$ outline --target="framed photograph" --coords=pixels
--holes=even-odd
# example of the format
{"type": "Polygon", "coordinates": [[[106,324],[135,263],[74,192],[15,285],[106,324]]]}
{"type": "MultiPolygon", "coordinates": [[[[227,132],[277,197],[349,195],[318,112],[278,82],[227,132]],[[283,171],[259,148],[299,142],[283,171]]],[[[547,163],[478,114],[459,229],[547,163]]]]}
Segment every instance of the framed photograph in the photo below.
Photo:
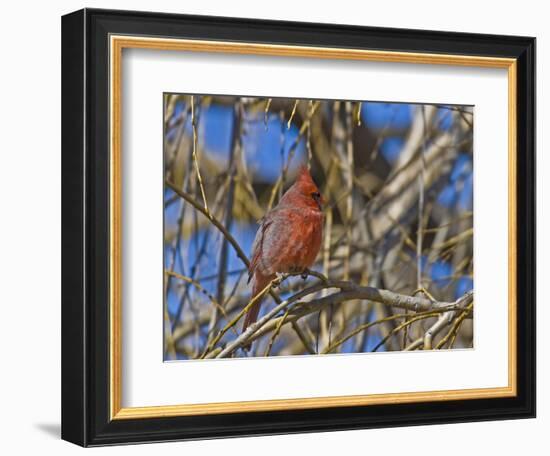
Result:
{"type": "Polygon", "coordinates": [[[535,417],[535,38],[85,9],[62,18],[62,438],[82,446],[535,417]]]}

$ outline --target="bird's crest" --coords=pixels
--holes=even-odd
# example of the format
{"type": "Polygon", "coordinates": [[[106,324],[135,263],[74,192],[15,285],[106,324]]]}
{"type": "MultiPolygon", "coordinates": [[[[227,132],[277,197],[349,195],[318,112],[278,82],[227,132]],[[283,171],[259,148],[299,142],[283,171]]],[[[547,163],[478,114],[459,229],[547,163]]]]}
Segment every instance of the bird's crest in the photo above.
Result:
{"type": "Polygon", "coordinates": [[[315,185],[315,184],[308,168],[306,165],[301,165],[299,169],[298,174],[296,180],[296,182],[306,183],[310,185],[312,184],[315,185]]]}
{"type": "Polygon", "coordinates": [[[295,185],[300,192],[309,196],[312,193],[316,193],[319,191],[317,186],[310,173],[309,169],[303,164],[299,169],[298,174],[296,178],[295,185]]]}

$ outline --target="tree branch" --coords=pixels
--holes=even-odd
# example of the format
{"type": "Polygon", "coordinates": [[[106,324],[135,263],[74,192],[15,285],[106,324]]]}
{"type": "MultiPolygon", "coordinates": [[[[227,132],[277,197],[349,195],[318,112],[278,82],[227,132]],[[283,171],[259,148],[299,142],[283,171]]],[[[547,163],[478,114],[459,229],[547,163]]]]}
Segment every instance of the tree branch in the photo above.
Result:
{"type": "Polygon", "coordinates": [[[327,281],[323,283],[318,283],[305,289],[279,304],[252,325],[218,354],[217,359],[229,356],[237,349],[250,343],[257,338],[275,328],[279,322],[274,317],[280,312],[290,307],[291,311],[285,318],[285,322],[294,322],[304,316],[318,311],[325,307],[336,304],[341,304],[350,300],[363,299],[380,303],[395,308],[404,309],[415,312],[423,312],[446,309],[444,315],[449,319],[449,312],[463,310],[473,301],[473,292],[468,292],[458,300],[454,302],[434,302],[424,298],[403,295],[386,290],[365,286],[358,286],[350,282],[342,281],[327,281]],[[341,291],[324,297],[306,302],[298,302],[303,298],[326,288],[337,288],[341,291]],[[298,310],[297,304],[302,304],[298,310]]]}

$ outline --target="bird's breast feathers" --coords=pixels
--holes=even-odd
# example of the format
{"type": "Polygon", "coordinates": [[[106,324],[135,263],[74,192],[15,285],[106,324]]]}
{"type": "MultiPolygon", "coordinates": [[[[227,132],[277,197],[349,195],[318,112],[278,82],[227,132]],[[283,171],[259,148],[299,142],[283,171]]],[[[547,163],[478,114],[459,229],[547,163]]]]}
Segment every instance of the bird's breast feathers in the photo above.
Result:
{"type": "Polygon", "coordinates": [[[310,267],[314,262],[320,248],[322,239],[323,217],[322,213],[316,210],[307,208],[298,210],[294,209],[281,211],[275,211],[265,218],[259,228],[253,252],[257,255],[257,266],[263,274],[272,274],[276,272],[289,272],[310,267]]]}

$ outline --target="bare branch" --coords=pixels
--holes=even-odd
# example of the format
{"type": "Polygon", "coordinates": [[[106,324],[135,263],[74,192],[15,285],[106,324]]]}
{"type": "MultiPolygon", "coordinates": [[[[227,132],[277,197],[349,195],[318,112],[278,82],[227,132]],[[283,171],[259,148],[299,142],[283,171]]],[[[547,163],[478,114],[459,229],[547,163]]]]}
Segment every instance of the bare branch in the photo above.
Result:
{"type": "Polygon", "coordinates": [[[388,306],[416,312],[421,311],[430,311],[436,309],[446,309],[445,315],[449,318],[449,313],[458,310],[464,310],[464,306],[469,304],[473,298],[473,293],[469,292],[454,303],[434,302],[424,298],[402,295],[386,290],[378,289],[371,287],[359,287],[350,282],[328,280],[324,283],[319,283],[310,287],[282,302],[253,324],[236,339],[229,344],[217,357],[219,358],[226,357],[234,352],[237,348],[247,345],[258,337],[251,337],[261,328],[269,322],[271,327],[278,324],[270,321],[281,311],[291,308],[291,312],[285,319],[289,322],[295,321],[299,318],[317,311],[329,305],[338,304],[357,299],[365,299],[383,304],[388,306]],[[328,296],[307,302],[300,302],[300,308],[295,309],[296,303],[304,297],[319,291],[325,288],[339,288],[340,292],[334,293],[328,296]]]}

